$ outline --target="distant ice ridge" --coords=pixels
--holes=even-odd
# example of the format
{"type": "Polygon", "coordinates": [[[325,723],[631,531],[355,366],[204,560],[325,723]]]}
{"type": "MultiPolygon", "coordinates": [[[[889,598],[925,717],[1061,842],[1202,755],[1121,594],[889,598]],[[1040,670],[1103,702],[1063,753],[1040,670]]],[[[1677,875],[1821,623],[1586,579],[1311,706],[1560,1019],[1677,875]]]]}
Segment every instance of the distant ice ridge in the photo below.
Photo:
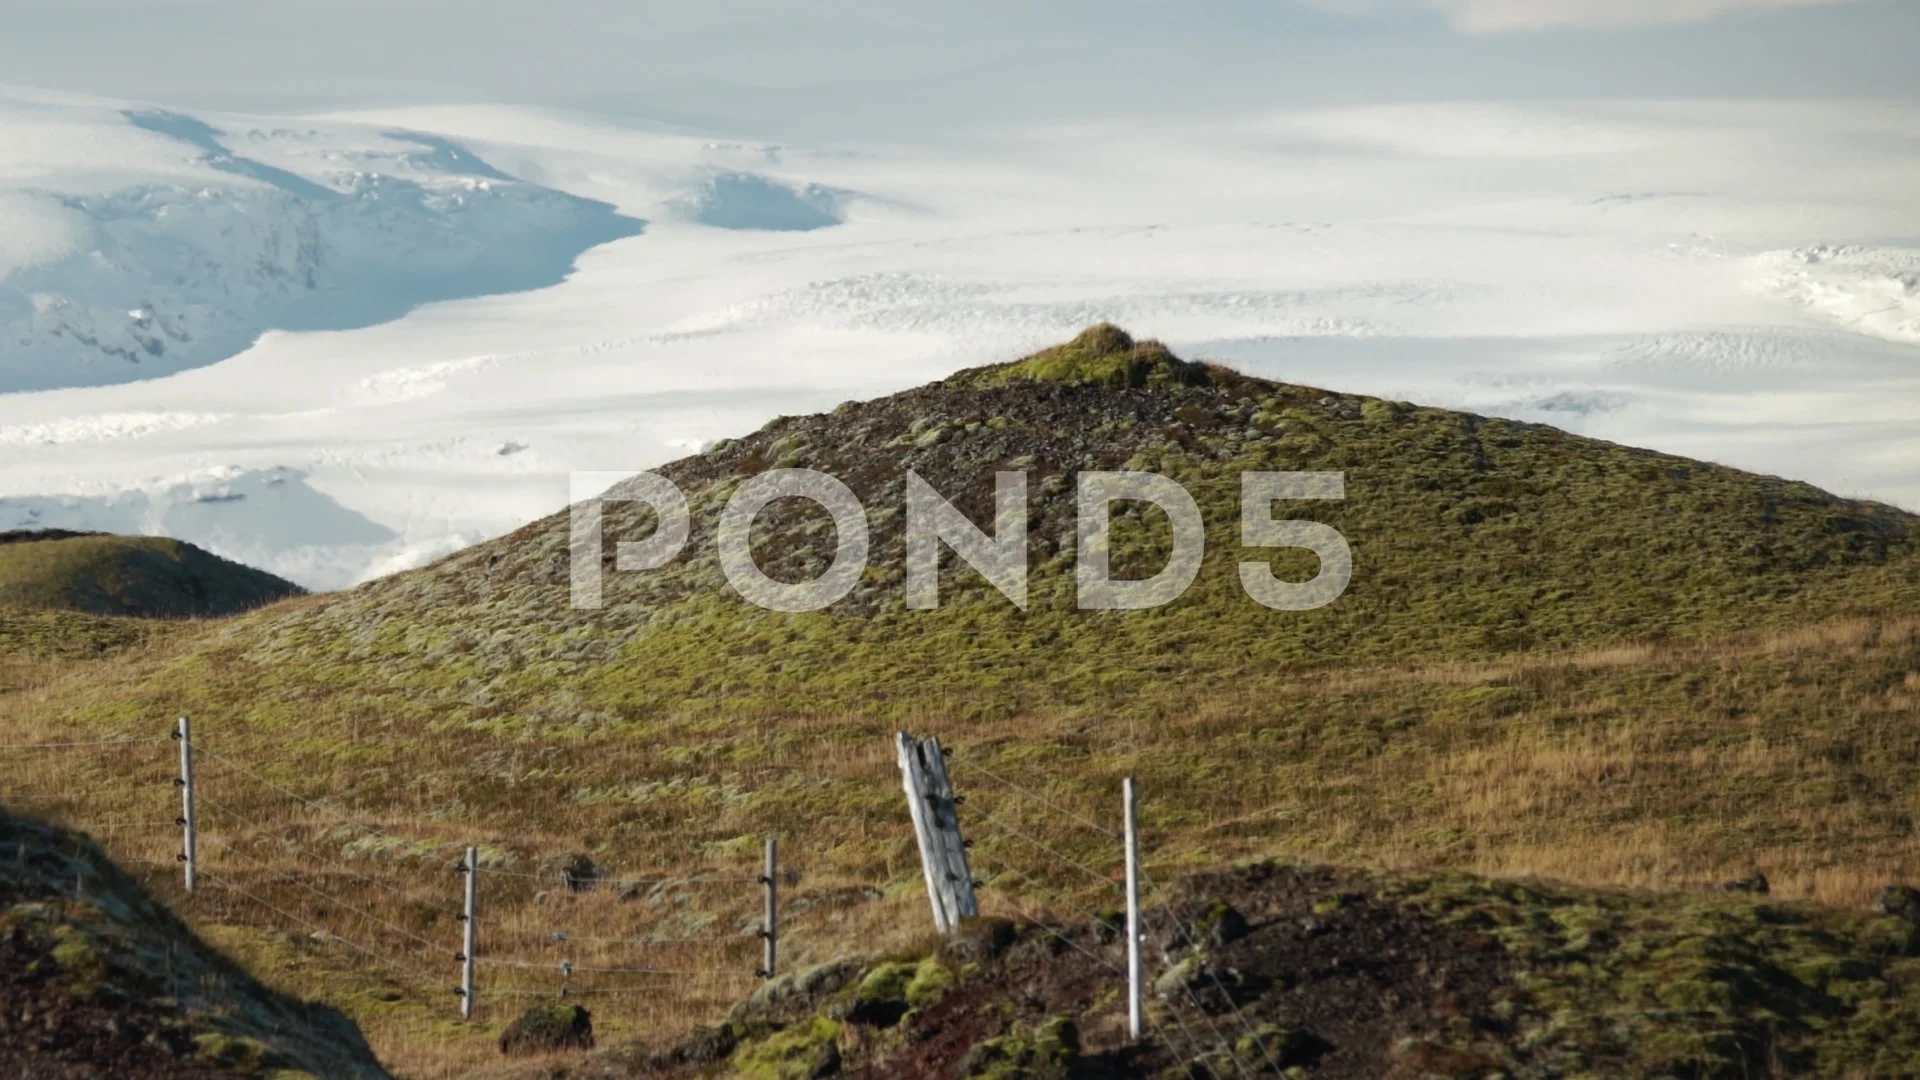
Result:
{"type": "Polygon", "coordinates": [[[91,416],[61,418],[50,422],[23,424],[0,424],[0,446],[53,446],[72,442],[134,439],[157,433],[183,431],[190,428],[219,422],[222,418],[216,414],[188,412],[148,412],[107,413],[91,416]]]}
{"type": "Polygon", "coordinates": [[[217,362],[244,349],[265,330],[340,330],[384,323],[425,302],[534,289],[563,281],[581,251],[641,231],[645,222],[618,214],[610,205],[514,179],[449,140],[425,134],[340,122],[290,128],[285,123],[59,101],[0,97],[0,391],[122,383],[217,362]]]}
{"type": "Polygon", "coordinates": [[[672,201],[671,207],[690,220],[714,227],[733,230],[788,231],[810,231],[844,223],[843,205],[854,193],[812,184],[794,186],[752,173],[721,171],[709,177],[694,193],[672,201]]]}
{"type": "Polygon", "coordinates": [[[1883,247],[1821,245],[1767,253],[1756,260],[1762,287],[1799,302],[1857,332],[1897,342],[1920,345],[1920,249],[1883,247]]]}

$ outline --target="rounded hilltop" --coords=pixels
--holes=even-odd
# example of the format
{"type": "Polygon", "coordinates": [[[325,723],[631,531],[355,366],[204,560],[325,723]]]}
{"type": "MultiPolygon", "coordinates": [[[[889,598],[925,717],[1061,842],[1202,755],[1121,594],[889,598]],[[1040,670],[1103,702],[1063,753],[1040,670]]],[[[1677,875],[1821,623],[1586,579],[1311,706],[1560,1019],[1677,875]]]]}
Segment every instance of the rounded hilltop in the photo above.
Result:
{"type": "Polygon", "coordinates": [[[300,587],[269,573],[215,555],[193,545],[166,537],[130,536],[53,529],[0,531],[0,608],[67,611],[93,615],[175,619],[230,616],[304,592],[300,587]]]}

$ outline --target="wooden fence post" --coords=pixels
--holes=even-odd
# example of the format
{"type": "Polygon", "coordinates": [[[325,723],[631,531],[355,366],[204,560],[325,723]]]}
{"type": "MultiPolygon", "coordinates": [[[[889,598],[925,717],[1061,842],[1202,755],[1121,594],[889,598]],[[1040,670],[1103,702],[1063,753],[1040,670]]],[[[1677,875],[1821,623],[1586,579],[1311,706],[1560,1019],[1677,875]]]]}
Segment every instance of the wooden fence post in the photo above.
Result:
{"type": "Polygon", "coordinates": [[[1129,777],[1123,780],[1127,920],[1128,1008],[1130,1036],[1137,1042],[1142,1036],[1144,1027],[1144,1004],[1142,938],[1140,903],[1140,863],[1137,809],[1137,789],[1133,778],[1129,777]]]}
{"type": "Polygon", "coordinates": [[[462,978],[459,993],[462,999],[461,1008],[462,1019],[472,1019],[476,1005],[477,904],[479,871],[476,846],[468,846],[460,872],[464,874],[464,910],[461,918],[463,925],[463,947],[457,958],[462,962],[462,978]]]}
{"type": "Polygon", "coordinates": [[[763,927],[760,935],[763,940],[763,959],[761,969],[757,974],[766,979],[771,979],[776,975],[778,951],[778,838],[768,837],[765,842],[764,871],[760,881],[764,887],[763,927]]]}
{"type": "Polygon", "coordinates": [[[180,744],[179,778],[175,782],[181,788],[182,812],[176,823],[183,829],[182,850],[179,860],[183,865],[185,891],[191,892],[195,889],[197,874],[197,834],[196,795],[193,750],[190,719],[184,715],[179,718],[175,738],[180,744]]]}
{"type": "Polygon", "coordinates": [[[955,795],[946,771],[943,752],[936,738],[917,741],[905,731],[897,734],[897,751],[936,926],[941,933],[951,933],[964,918],[978,916],[978,903],[960,829],[955,795]]]}

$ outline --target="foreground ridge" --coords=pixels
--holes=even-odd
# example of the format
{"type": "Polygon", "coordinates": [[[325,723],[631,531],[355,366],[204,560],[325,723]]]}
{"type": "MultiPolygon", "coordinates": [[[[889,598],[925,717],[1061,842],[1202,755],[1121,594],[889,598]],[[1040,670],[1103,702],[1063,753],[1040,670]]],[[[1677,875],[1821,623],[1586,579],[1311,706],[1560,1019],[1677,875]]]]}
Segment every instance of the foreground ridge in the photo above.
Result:
{"type": "Polygon", "coordinates": [[[1266,861],[1185,878],[1143,926],[1155,973],[1148,1039],[1130,1042],[1121,1000],[1124,924],[1112,913],[1060,920],[975,919],[937,948],[827,963],[776,981],[735,1006],[726,1020],[670,1045],[606,1050],[562,1071],[567,1080],[834,1075],[872,1080],[946,1080],[953,1077],[1072,1078],[1312,1077],[1316,1080],[1407,1080],[1428,1076],[1733,1078],[1758,1075],[1905,1076],[1920,1070],[1920,1001],[1908,988],[1920,961],[1920,904],[1880,917],[1737,897],[1650,894],[1460,876],[1397,875],[1266,861]]]}
{"type": "Polygon", "coordinates": [[[266,1075],[381,1080],[387,1077],[353,1023],[331,1008],[301,1002],[269,989],[202,941],[86,837],[0,810],[0,1075],[27,1077],[103,1076],[121,1080],[213,1080],[218,1077],[266,1075]]]}

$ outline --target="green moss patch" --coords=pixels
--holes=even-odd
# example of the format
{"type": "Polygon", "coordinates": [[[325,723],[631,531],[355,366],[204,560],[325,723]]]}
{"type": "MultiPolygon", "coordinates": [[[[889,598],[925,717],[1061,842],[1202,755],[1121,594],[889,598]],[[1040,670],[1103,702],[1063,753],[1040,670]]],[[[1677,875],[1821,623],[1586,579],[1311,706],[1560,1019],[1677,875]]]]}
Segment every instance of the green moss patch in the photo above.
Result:
{"type": "Polygon", "coordinates": [[[1097,386],[1113,389],[1135,389],[1180,386],[1205,386],[1214,380],[1208,366],[1181,360],[1159,341],[1136,341],[1122,329],[1109,323],[1088,329],[1066,344],[1049,348],[1012,363],[964,372],[950,379],[949,384],[983,388],[1026,382],[1097,386]]]}
{"type": "Polygon", "coordinates": [[[735,1052],[730,1063],[732,1073],[742,1080],[817,1080],[834,1072],[840,1059],[837,1041],[842,1026],[837,1022],[821,1016],[780,1031],[758,1042],[745,1045],[735,1052]]]}
{"type": "Polygon", "coordinates": [[[1635,1076],[1745,1077],[1765,1067],[1790,1075],[1893,1076],[1920,1074],[1920,994],[1913,993],[1920,962],[1920,931],[1910,922],[1815,907],[1709,896],[1664,896],[1446,877],[1410,883],[1393,890],[1401,901],[1456,925],[1479,929],[1495,937],[1522,965],[1512,1009],[1534,1059],[1557,1069],[1635,1076]]]}

